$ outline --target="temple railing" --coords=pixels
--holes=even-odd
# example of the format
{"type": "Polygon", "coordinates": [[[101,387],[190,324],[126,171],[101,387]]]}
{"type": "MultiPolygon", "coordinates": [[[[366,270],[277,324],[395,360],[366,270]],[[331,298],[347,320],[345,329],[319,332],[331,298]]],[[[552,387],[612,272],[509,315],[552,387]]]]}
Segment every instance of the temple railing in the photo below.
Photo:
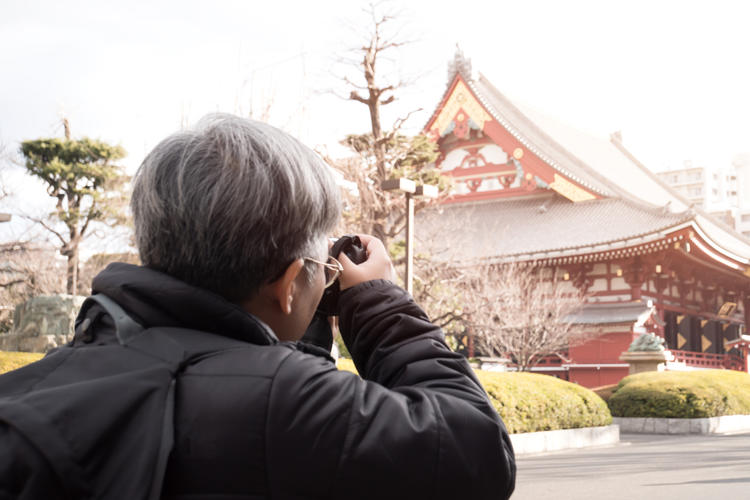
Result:
{"type": "Polygon", "coordinates": [[[686,366],[704,368],[727,369],[743,371],[744,364],[743,360],[740,356],[732,354],[719,354],[674,350],[670,350],[677,362],[684,362],[686,366]]]}
{"type": "Polygon", "coordinates": [[[561,367],[565,361],[559,356],[555,355],[549,355],[541,358],[536,365],[542,367],[561,367]]]}

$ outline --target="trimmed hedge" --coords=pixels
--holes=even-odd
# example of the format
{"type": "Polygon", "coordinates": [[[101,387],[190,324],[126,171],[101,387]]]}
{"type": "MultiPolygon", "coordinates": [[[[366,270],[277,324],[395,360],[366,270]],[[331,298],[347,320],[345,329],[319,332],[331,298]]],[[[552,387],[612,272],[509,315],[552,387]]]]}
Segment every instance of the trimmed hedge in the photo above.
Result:
{"type": "Polygon", "coordinates": [[[42,358],[44,354],[40,353],[16,352],[0,351],[0,374],[16,369],[42,358]]]}
{"type": "Polygon", "coordinates": [[[477,375],[488,393],[493,404],[503,420],[510,433],[520,433],[611,425],[612,418],[605,402],[592,391],[579,385],[561,380],[548,375],[506,372],[489,372],[477,370],[477,375]]]}
{"type": "MultiPolygon", "coordinates": [[[[502,418],[510,433],[520,433],[610,425],[612,418],[605,402],[593,392],[581,386],[546,375],[508,372],[493,372],[474,370],[488,394],[493,405],[502,418]]],[[[338,367],[356,373],[353,361],[339,358],[338,367]]]]}
{"type": "MultiPolygon", "coordinates": [[[[488,394],[493,405],[502,418],[510,433],[519,433],[609,425],[612,419],[606,403],[592,391],[576,384],[566,382],[551,376],[526,373],[505,373],[474,370],[488,394]]],[[[0,351],[0,374],[40,359],[44,355],[36,353],[6,352],[0,351]]],[[[337,363],[338,368],[356,373],[356,369],[352,360],[340,358],[337,363]]]]}
{"type": "Polygon", "coordinates": [[[619,417],[685,418],[703,418],[727,415],[750,414],[750,375],[732,370],[697,370],[686,372],[651,372],[632,375],[621,380],[608,402],[612,415],[619,417]]]}
{"type": "Polygon", "coordinates": [[[356,368],[352,359],[346,358],[339,358],[336,362],[337,367],[339,370],[343,370],[352,372],[358,374],[356,368]]]}

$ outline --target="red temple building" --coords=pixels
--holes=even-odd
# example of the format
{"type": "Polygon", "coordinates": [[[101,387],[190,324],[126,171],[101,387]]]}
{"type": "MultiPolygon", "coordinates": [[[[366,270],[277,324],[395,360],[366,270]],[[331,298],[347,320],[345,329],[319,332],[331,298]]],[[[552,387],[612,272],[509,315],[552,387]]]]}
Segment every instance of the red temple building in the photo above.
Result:
{"type": "Polygon", "coordinates": [[[644,166],[624,146],[618,133],[608,139],[595,138],[510,101],[482,76],[472,77],[468,61],[459,53],[453,63],[449,85],[423,131],[440,145],[439,169],[454,179],[454,192],[435,213],[423,216],[417,227],[430,227],[429,217],[458,221],[440,236],[466,260],[488,259],[494,262],[531,262],[555,268],[591,297],[575,321],[595,330],[597,335],[582,345],[571,347],[564,357],[548,358],[534,369],[591,387],[615,383],[628,374],[628,365],[618,358],[642,332],[653,332],[665,339],[665,345],[676,357],[667,369],[720,368],[747,371],[748,337],[742,334],[750,317],[750,240],[691,205],[644,166]]]}

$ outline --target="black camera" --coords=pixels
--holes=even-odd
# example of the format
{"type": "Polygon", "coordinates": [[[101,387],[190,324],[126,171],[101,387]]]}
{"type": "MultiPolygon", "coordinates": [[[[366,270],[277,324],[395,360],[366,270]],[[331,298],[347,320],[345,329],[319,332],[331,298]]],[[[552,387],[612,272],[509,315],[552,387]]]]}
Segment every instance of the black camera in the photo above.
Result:
{"type": "MultiPolygon", "coordinates": [[[[320,347],[327,351],[331,350],[333,338],[331,329],[328,320],[328,316],[337,316],[339,312],[340,283],[336,281],[325,290],[314,316],[301,341],[320,347]]],[[[345,235],[336,240],[328,253],[336,259],[343,252],[353,263],[358,264],[367,261],[367,253],[358,236],[350,235],[345,235]]]]}
{"type": "MultiPolygon", "coordinates": [[[[358,236],[350,235],[345,235],[336,240],[328,253],[336,259],[342,252],[354,263],[359,264],[367,260],[367,254],[358,236]]],[[[337,281],[325,290],[322,298],[318,306],[318,312],[328,316],[337,316],[339,309],[338,304],[340,292],[340,283],[337,281]]]]}

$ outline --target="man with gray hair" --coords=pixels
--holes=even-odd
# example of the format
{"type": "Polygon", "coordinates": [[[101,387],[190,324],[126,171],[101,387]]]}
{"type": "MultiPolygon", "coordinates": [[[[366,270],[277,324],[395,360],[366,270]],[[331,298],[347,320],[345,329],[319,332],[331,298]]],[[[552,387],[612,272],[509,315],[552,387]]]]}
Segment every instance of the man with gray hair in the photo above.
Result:
{"type": "MultiPolygon", "coordinates": [[[[342,252],[337,259],[328,256],[328,238],[340,215],[340,193],[326,165],[313,152],[282,131],[262,123],[226,115],[210,115],[191,130],[178,132],[161,142],[146,158],[135,177],[131,204],[142,265],[112,264],[93,280],[94,304],[81,310],[73,344],[44,359],[59,359],[52,372],[29,368],[25,380],[73,379],[65,370],[86,370],[86,381],[101,381],[102,363],[117,376],[131,338],[134,346],[158,356],[177,346],[184,353],[166,393],[167,410],[153,411],[162,426],[156,456],[144,465],[153,498],[508,498],[514,489],[515,463],[507,431],[465,359],[446,347],[443,335],[406,292],[392,283],[392,265],[380,240],[360,234],[368,258],[357,265],[342,252]],[[340,331],[361,376],[338,370],[328,353],[302,339],[326,287],[339,281],[340,331]],[[106,358],[111,350],[121,357],[106,358]]],[[[13,486],[4,486],[16,496],[40,496],[39,478],[49,477],[48,485],[58,484],[64,474],[32,452],[16,455],[8,466],[0,453],[0,480],[9,466],[15,469],[13,486]]],[[[142,438],[144,450],[150,434],[134,434],[123,424],[127,436],[91,453],[108,460],[142,438]]],[[[141,397],[133,382],[102,392],[101,407],[115,408],[124,399],[141,397]]],[[[85,416],[75,419],[76,409],[66,410],[63,434],[85,437],[85,416]]],[[[125,477],[139,465],[129,452],[117,467],[125,477]]],[[[85,473],[98,465],[80,464],[85,473]]],[[[6,431],[0,417],[0,442],[6,431]]]]}

